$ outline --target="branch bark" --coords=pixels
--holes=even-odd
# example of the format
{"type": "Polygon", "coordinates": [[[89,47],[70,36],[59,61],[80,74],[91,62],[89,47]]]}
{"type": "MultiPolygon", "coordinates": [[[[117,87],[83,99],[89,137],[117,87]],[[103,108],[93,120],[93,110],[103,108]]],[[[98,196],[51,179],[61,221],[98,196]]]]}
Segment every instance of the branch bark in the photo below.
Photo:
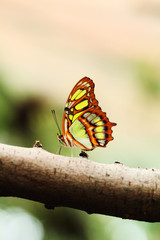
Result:
{"type": "Polygon", "coordinates": [[[43,203],[49,208],[64,206],[83,210],[89,213],[96,213],[109,215],[124,218],[152,222],[160,221],[160,171],[155,169],[128,168],[122,164],[101,164],[80,157],[76,158],[66,157],[58,155],[52,154],[40,148],[24,148],[0,144],[0,196],[11,196],[24,198],[43,203]]]}

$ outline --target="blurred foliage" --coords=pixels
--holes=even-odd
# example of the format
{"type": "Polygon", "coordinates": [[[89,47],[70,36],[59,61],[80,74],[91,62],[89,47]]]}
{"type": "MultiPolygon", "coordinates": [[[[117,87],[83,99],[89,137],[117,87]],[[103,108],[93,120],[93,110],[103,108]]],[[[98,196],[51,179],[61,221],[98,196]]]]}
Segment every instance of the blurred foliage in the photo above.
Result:
{"type": "Polygon", "coordinates": [[[28,94],[21,96],[14,94],[4,85],[1,76],[0,81],[0,138],[3,143],[11,144],[28,147],[32,147],[35,141],[40,139],[43,146],[43,142],[47,150],[56,151],[58,145],[56,136],[56,131],[52,117],[49,104],[42,96],[33,96],[28,94]],[[55,147],[54,143],[57,143],[55,147]]]}
{"type": "Polygon", "coordinates": [[[135,80],[137,80],[138,85],[145,95],[148,98],[155,100],[160,100],[160,70],[159,68],[145,62],[134,62],[133,66],[135,74],[136,74],[135,80]]]}

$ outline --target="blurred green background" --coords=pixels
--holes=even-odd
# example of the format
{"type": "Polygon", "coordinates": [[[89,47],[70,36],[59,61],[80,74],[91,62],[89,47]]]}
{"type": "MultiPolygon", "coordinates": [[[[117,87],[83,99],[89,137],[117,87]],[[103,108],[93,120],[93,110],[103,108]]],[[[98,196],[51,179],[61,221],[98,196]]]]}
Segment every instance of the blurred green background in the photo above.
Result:
{"type": "MultiPolygon", "coordinates": [[[[69,93],[78,80],[85,76],[89,77],[94,80],[96,86],[95,93],[102,109],[106,112],[111,122],[116,122],[117,126],[113,128],[114,141],[110,142],[105,149],[97,148],[89,154],[89,158],[98,162],[112,163],[119,161],[130,167],[160,168],[160,139],[160,19],[160,2],[156,0],[140,0],[96,1],[50,0],[44,1],[9,0],[0,2],[0,142],[17,146],[32,147],[36,139],[41,141],[44,149],[54,153],[57,151],[58,145],[56,134],[57,130],[51,114],[51,109],[55,108],[60,127],[62,123],[63,108],[69,93]]],[[[5,240],[86,240],[135,240],[160,240],[160,223],[148,223],[128,220],[95,214],[89,215],[84,212],[72,209],[60,208],[53,210],[48,210],[41,204],[22,199],[10,198],[0,198],[0,239],[5,240]]],[[[62,149],[62,155],[70,155],[70,150],[62,149]]],[[[78,156],[79,151],[75,151],[75,156],[78,156]]]]}

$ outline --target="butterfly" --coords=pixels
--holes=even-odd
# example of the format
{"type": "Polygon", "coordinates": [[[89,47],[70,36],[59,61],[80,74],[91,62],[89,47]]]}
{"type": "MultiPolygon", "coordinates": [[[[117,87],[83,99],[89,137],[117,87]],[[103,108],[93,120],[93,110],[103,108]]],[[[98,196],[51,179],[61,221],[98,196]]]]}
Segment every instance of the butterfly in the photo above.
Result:
{"type": "Polygon", "coordinates": [[[113,140],[111,127],[116,125],[116,123],[111,123],[106,115],[102,110],[99,105],[94,93],[94,89],[95,85],[91,79],[87,77],[85,77],[80,80],[76,84],[69,95],[64,110],[62,128],[62,133],[57,134],[60,143],[67,147],[73,148],[74,147],[81,149],[80,156],[85,157],[89,157],[85,151],[90,151],[97,147],[106,147],[109,141],[113,140]]]}

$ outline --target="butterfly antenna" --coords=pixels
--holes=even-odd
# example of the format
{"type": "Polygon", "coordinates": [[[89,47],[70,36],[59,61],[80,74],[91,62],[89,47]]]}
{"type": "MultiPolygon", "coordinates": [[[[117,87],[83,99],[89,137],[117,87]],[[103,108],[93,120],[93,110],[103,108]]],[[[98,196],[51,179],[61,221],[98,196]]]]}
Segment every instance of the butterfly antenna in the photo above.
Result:
{"type": "Polygon", "coordinates": [[[53,110],[51,110],[54,120],[59,131],[60,135],[62,135],[61,132],[60,127],[59,127],[56,115],[54,108],[53,110]]]}

